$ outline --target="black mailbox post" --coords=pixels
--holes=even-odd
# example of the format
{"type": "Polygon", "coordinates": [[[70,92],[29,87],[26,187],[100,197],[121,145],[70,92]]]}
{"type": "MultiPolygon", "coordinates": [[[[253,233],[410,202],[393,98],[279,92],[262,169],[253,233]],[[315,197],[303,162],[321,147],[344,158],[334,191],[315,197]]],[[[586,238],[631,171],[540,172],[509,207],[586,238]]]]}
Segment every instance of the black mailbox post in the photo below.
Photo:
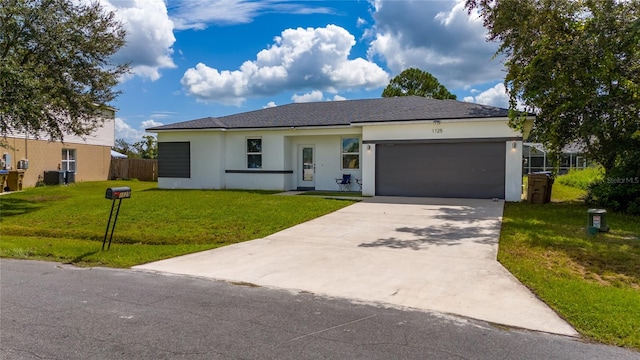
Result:
{"type": "Polygon", "coordinates": [[[114,187],[112,188],[107,188],[105,198],[112,200],[112,205],[109,218],[107,225],[105,234],[102,246],[102,250],[104,250],[105,245],[110,225],[111,227],[111,234],[110,235],[107,250],[111,248],[110,247],[121,204],[122,200],[131,197],[131,187],[114,187]],[[113,217],[113,213],[116,201],[118,199],[118,205],[115,216],[113,217]],[[111,219],[114,218],[113,225],[111,225],[111,219]]]}

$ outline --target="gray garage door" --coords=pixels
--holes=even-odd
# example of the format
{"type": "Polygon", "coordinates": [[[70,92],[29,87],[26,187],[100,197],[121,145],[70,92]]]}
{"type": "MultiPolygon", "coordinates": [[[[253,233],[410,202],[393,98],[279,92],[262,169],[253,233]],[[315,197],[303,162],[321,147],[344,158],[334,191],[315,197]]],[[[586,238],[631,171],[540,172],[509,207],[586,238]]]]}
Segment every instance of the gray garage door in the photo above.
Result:
{"type": "Polygon", "coordinates": [[[425,143],[378,144],[376,148],[376,195],[399,196],[472,198],[505,198],[505,142],[480,142],[478,143],[425,143]]]}

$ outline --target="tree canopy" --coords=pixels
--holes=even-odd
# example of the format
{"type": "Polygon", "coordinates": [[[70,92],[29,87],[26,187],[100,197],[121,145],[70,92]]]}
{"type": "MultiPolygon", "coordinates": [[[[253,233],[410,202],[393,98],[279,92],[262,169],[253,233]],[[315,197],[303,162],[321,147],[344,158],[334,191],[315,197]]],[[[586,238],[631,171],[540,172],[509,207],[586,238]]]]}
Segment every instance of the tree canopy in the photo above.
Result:
{"type": "Polygon", "coordinates": [[[113,150],[126,155],[130,158],[157,159],[158,145],[156,136],[151,135],[144,135],[140,141],[130,144],[123,139],[116,139],[115,144],[113,150]]]}
{"type": "Polygon", "coordinates": [[[116,21],[113,13],[107,12],[96,2],[89,3],[67,0],[0,0],[0,136],[17,132],[27,133],[37,138],[45,136],[52,140],[62,140],[65,134],[88,135],[103,123],[102,116],[119,93],[113,89],[121,76],[128,72],[129,64],[113,64],[110,57],[125,44],[125,33],[120,23],[116,21]]]}
{"type": "Polygon", "coordinates": [[[456,96],[448,91],[434,76],[429,73],[416,68],[410,68],[403,71],[391,80],[388,86],[383,90],[382,97],[411,96],[418,96],[436,99],[456,99],[456,96]]]}
{"type": "MultiPolygon", "coordinates": [[[[537,115],[533,127],[533,134],[550,149],[558,153],[566,144],[579,143],[585,146],[588,156],[602,165],[608,173],[620,171],[628,176],[640,176],[640,1],[634,0],[466,0],[466,6],[469,11],[478,10],[489,33],[489,39],[501,43],[498,52],[506,56],[506,73],[505,83],[510,99],[510,106],[514,111],[519,103],[537,115]]],[[[523,126],[523,118],[513,111],[512,126],[523,126]]]]}

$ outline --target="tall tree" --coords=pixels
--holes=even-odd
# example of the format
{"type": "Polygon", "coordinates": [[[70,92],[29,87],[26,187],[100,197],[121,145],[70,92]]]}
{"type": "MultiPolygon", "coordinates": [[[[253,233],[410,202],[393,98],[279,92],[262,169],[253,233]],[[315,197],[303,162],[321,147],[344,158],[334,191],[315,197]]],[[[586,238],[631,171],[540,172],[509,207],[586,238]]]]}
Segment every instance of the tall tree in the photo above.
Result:
{"type": "Polygon", "coordinates": [[[120,138],[115,140],[115,144],[111,149],[117,152],[125,155],[130,158],[136,157],[137,153],[136,154],[135,150],[131,144],[127,143],[124,139],[120,138]]]}
{"type": "Polygon", "coordinates": [[[403,71],[391,80],[388,86],[383,90],[382,97],[411,96],[418,96],[436,99],[456,99],[456,96],[448,91],[434,76],[429,73],[416,68],[410,68],[403,71]]]}
{"type": "Polygon", "coordinates": [[[107,12],[96,2],[87,3],[71,0],[0,0],[0,136],[16,132],[25,132],[37,138],[45,136],[52,140],[62,140],[65,134],[88,135],[103,123],[101,117],[118,94],[113,88],[130,67],[126,64],[113,64],[110,57],[125,44],[125,33],[120,23],[115,20],[113,13],[107,12]]]}
{"type": "MultiPolygon", "coordinates": [[[[537,115],[533,127],[533,134],[549,148],[557,153],[567,144],[577,142],[584,144],[587,154],[602,165],[608,173],[622,172],[629,176],[640,176],[640,79],[640,0],[466,0],[466,6],[469,11],[478,10],[489,33],[489,39],[501,43],[498,52],[505,55],[507,75],[505,79],[512,110],[519,103],[537,115]]],[[[523,127],[524,121],[515,110],[512,114],[512,127],[523,127]]]]}
{"type": "Polygon", "coordinates": [[[156,136],[151,135],[144,135],[141,140],[136,142],[132,144],[127,143],[124,139],[116,139],[114,147],[112,148],[113,150],[126,155],[130,158],[157,159],[158,149],[158,145],[156,136]]]}
{"type": "Polygon", "coordinates": [[[157,138],[152,135],[143,135],[142,140],[133,144],[133,148],[137,152],[138,156],[144,159],[157,159],[158,149],[157,138]]]}

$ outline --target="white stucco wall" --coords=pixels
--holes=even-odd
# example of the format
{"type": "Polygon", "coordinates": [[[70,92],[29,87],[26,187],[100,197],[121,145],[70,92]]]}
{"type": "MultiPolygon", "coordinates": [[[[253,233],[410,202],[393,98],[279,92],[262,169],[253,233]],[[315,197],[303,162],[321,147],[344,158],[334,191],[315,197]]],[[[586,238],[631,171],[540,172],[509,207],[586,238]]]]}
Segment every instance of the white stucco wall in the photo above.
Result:
{"type": "MultiPolygon", "coordinates": [[[[159,178],[159,188],[251,189],[290,190],[298,188],[301,175],[300,145],[312,145],[315,150],[315,190],[338,190],[335,179],[348,172],[363,182],[362,195],[375,195],[375,143],[362,145],[362,141],[405,140],[469,139],[486,138],[518,138],[522,135],[510,128],[505,119],[473,120],[458,121],[426,122],[418,124],[365,124],[361,126],[334,128],[258,130],[236,131],[207,131],[159,132],[158,141],[191,141],[191,179],[159,178]],[[361,137],[360,170],[341,170],[341,141],[342,137],[361,137]],[[262,169],[253,173],[247,167],[246,138],[262,138],[262,169]],[[277,173],[263,173],[270,170],[277,173]]],[[[519,201],[521,196],[522,142],[516,140],[516,149],[512,149],[512,140],[505,142],[505,200],[510,201],[519,201]]],[[[352,190],[360,189],[354,181],[352,190]]]]}
{"type": "MultiPolygon", "coordinates": [[[[69,134],[64,134],[64,138],[63,145],[79,144],[86,145],[92,145],[113,147],[115,143],[115,120],[112,118],[106,118],[100,127],[90,134],[85,136],[80,136],[69,134]]],[[[36,139],[33,135],[27,135],[23,132],[20,132],[11,130],[6,135],[7,138],[27,139],[34,140],[36,139]]],[[[39,139],[47,140],[48,136],[43,133],[39,135],[39,139]]]]}
{"type": "Polygon", "coordinates": [[[64,143],[72,143],[94,145],[108,146],[110,147],[114,146],[115,142],[115,119],[106,119],[101,127],[97,128],[93,133],[89,135],[84,137],[73,135],[65,135],[64,139],[64,143]]]}
{"type": "MultiPolygon", "coordinates": [[[[191,141],[191,178],[159,178],[159,188],[259,189],[268,190],[295,190],[299,185],[298,180],[301,176],[301,162],[300,145],[310,145],[314,147],[316,169],[314,178],[316,190],[338,190],[335,179],[341,177],[343,173],[350,173],[355,178],[361,178],[361,170],[341,170],[341,138],[346,137],[361,137],[360,128],[350,128],[304,129],[233,131],[204,131],[160,132],[158,136],[158,142],[191,141]],[[250,138],[262,138],[262,169],[247,169],[246,140],[250,138]]],[[[353,190],[359,189],[354,181],[353,190]]]]}
{"type": "Polygon", "coordinates": [[[379,140],[416,140],[459,139],[521,137],[521,134],[509,127],[505,119],[497,119],[493,120],[444,120],[440,122],[428,121],[418,124],[367,124],[363,126],[363,138],[370,141],[379,140]]]}
{"type": "Polygon", "coordinates": [[[522,141],[508,141],[506,142],[505,184],[505,201],[513,201],[517,202],[522,200],[522,152],[523,150],[522,141]],[[515,149],[512,145],[515,144],[515,149]]]}
{"type": "Polygon", "coordinates": [[[190,142],[191,174],[191,178],[168,178],[164,177],[158,179],[158,188],[212,189],[219,189],[223,188],[224,160],[224,146],[225,144],[224,133],[219,131],[188,131],[183,132],[158,133],[158,142],[181,142],[186,141],[190,142]]]}
{"type": "MultiPolygon", "coordinates": [[[[231,132],[225,132],[225,138],[226,142],[225,151],[225,170],[235,171],[258,170],[284,171],[289,169],[284,168],[284,159],[285,155],[283,143],[283,137],[280,133],[265,131],[256,131],[238,132],[235,131],[231,132]],[[248,138],[262,138],[262,169],[247,169],[247,150],[246,146],[248,138]]],[[[250,173],[224,173],[223,178],[224,188],[231,189],[252,189],[275,190],[284,190],[286,174],[250,173]]]]}
{"type": "Polygon", "coordinates": [[[362,177],[363,181],[362,188],[362,195],[367,196],[375,196],[375,158],[376,144],[363,144],[362,149],[362,155],[361,159],[362,163],[362,177]]]}
{"type": "MultiPolygon", "coordinates": [[[[331,134],[320,136],[309,136],[303,135],[291,137],[291,157],[294,161],[293,167],[294,173],[292,179],[292,189],[297,188],[300,184],[299,180],[302,175],[300,171],[301,158],[300,147],[303,145],[312,145],[315,149],[315,163],[316,167],[315,176],[315,189],[333,191],[338,190],[336,179],[341,178],[343,174],[351,174],[353,178],[361,178],[361,169],[341,169],[341,163],[342,159],[341,150],[342,137],[362,137],[359,133],[352,130],[350,134],[338,135],[331,134]]],[[[352,186],[352,190],[360,190],[354,180],[352,186]]],[[[354,130],[359,132],[359,129],[354,130]]],[[[362,162],[362,155],[360,161],[362,162]]],[[[360,168],[362,168],[361,162],[360,168]]]]}

